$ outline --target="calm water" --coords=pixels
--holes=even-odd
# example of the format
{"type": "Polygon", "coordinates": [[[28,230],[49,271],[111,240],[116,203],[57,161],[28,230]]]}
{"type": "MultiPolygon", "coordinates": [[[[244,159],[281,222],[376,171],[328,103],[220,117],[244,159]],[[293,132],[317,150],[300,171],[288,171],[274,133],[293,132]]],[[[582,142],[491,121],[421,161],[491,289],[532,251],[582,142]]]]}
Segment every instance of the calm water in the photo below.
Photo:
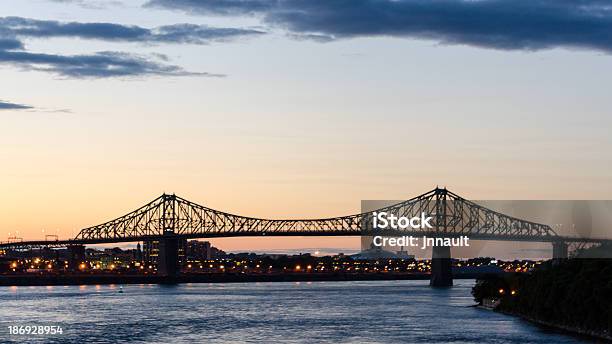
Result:
{"type": "Polygon", "coordinates": [[[163,343],[234,343],[239,342],[262,343],[313,343],[322,342],[345,343],[471,343],[475,342],[496,343],[577,343],[585,340],[544,330],[519,319],[471,307],[473,303],[470,291],[474,281],[461,280],[452,289],[431,289],[425,281],[329,282],[219,284],[190,284],[174,286],[140,285],[126,285],[119,294],[119,286],[0,287],[0,343],[117,343],[129,341],[163,343]],[[9,335],[7,325],[60,325],[63,329],[63,335],[45,336],[27,336],[9,335]]]}

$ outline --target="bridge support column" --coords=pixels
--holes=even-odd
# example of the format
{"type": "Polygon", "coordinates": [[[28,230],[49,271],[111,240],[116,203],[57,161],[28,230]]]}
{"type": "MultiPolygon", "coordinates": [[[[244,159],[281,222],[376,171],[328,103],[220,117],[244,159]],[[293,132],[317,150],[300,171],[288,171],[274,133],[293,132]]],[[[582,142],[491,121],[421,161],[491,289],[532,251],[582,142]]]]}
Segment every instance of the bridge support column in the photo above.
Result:
{"type": "Polygon", "coordinates": [[[559,262],[560,260],[567,259],[568,257],[568,245],[566,242],[560,241],[556,241],[552,243],[553,247],[553,261],[555,262],[559,262]]]}
{"type": "Polygon", "coordinates": [[[433,250],[431,266],[431,271],[430,286],[435,287],[449,287],[453,285],[452,269],[451,262],[451,251],[449,246],[434,246],[433,250]]]}
{"type": "Polygon", "coordinates": [[[179,267],[178,244],[178,238],[174,234],[170,235],[167,235],[159,241],[158,249],[159,247],[158,260],[158,275],[165,277],[172,278],[177,277],[180,271],[179,267]]]}

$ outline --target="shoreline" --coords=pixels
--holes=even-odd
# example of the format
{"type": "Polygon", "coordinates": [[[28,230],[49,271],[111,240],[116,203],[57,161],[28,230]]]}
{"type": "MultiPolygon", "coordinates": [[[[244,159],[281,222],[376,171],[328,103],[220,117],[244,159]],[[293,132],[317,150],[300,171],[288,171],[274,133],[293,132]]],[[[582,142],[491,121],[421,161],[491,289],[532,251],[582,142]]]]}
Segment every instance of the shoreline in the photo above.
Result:
{"type": "Polygon", "coordinates": [[[576,327],[552,323],[552,322],[545,321],[534,318],[527,315],[500,310],[494,309],[490,309],[483,307],[483,309],[487,309],[496,312],[510,316],[516,317],[536,325],[542,327],[550,329],[571,335],[582,337],[585,337],[596,340],[603,340],[607,342],[612,342],[612,336],[608,334],[587,330],[576,327]]]}
{"type": "MultiPolygon", "coordinates": [[[[172,278],[160,276],[130,275],[76,275],[42,276],[38,275],[0,276],[0,286],[46,286],[71,285],[131,284],[169,284],[192,283],[239,283],[262,282],[307,282],[330,281],[367,281],[390,280],[430,280],[430,274],[361,274],[341,273],[319,274],[288,273],[284,274],[227,274],[185,274],[172,278]]],[[[461,274],[453,277],[457,279],[478,279],[478,274],[461,274]]]]}

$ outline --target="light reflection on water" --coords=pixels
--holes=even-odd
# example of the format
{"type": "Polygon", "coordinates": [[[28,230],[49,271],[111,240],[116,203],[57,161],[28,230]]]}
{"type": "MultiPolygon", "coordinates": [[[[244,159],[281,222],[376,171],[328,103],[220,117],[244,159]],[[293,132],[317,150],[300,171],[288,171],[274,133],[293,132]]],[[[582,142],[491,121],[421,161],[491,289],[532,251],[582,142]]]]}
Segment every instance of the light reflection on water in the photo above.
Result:
{"type": "Polygon", "coordinates": [[[283,343],[435,343],[578,343],[586,340],[544,330],[519,319],[468,306],[474,304],[470,291],[474,281],[461,280],[451,289],[431,289],[426,281],[318,282],[274,283],[192,284],[165,286],[147,284],[123,286],[122,294],[118,285],[31,287],[0,287],[0,343],[118,343],[130,341],[145,343],[234,343],[238,342],[283,343]],[[64,332],[61,336],[9,336],[8,325],[60,325],[64,332]]]}

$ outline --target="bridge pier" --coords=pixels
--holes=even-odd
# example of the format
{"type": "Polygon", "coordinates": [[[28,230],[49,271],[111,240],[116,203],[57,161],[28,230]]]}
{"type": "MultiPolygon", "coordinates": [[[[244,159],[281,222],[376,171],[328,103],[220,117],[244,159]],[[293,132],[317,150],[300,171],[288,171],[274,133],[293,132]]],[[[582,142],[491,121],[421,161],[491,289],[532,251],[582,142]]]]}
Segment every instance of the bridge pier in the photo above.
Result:
{"type": "Polygon", "coordinates": [[[158,248],[159,249],[158,256],[158,275],[165,277],[172,278],[177,277],[180,271],[179,265],[178,246],[178,239],[176,235],[172,234],[166,234],[164,238],[159,241],[158,248]]]}
{"type": "Polygon", "coordinates": [[[553,249],[553,261],[558,262],[563,259],[567,259],[569,257],[568,252],[568,245],[566,242],[562,241],[556,241],[552,243],[553,249]]]}
{"type": "Polygon", "coordinates": [[[449,287],[453,285],[453,281],[451,261],[451,250],[449,246],[434,246],[432,252],[431,271],[430,286],[435,287],[449,287]]]}

